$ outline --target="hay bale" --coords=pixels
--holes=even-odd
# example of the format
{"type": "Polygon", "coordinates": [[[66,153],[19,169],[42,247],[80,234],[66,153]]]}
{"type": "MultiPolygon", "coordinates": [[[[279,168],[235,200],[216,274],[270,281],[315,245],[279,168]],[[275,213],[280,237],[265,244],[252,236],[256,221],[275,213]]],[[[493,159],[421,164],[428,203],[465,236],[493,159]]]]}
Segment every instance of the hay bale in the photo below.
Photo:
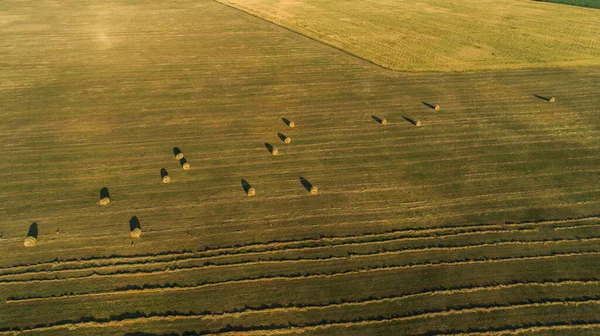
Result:
{"type": "Polygon", "coordinates": [[[284,143],[288,144],[291,143],[291,138],[286,136],[284,139],[284,143]]]}
{"type": "Polygon", "coordinates": [[[421,127],[422,126],[421,121],[416,120],[418,121],[415,122],[415,126],[417,127],[421,127]]]}
{"type": "Polygon", "coordinates": [[[169,175],[167,175],[162,178],[162,182],[166,184],[170,183],[171,179],[169,175]]]}
{"type": "Polygon", "coordinates": [[[183,170],[189,170],[190,168],[190,164],[188,162],[184,162],[182,166],[183,170]]]}
{"type": "Polygon", "coordinates": [[[295,123],[293,121],[289,121],[288,125],[290,128],[294,128],[295,127],[295,123]]]}
{"type": "Polygon", "coordinates": [[[382,119],[381,122],[382,125],[386,125],[387,124],[387,120],[386,119],[382,119]]]}
{"type": "Polygon", "coordinates": [[[100,199],[99,204],[104,206],[105,205],[109,204],[110,202],[110,198],[108,197],[104,197],[100,199]]]}
{"type": "Polygon", "coordinates": [[[436,104],[434,108],[437,112],[438,109],[439,111],[441,107],[439,106],[441,105],[436,104]]]}
{"type": "Polygon", "coordinates": [[[550,97],[548,100],[548,102],[553,103],[556,101],[555,97],[550,97]]]}
{"type": "Polygon", "coordinates": [[[141,236],[142,232],[142,231],[139,227],[137,228],[136,228],[130,232],[131,237],[135,238],[139,238],[141,236]]]}
{"type": "Polygon", "coordinates": [[[272,155],[276,155],[275,156],[279,154],[279,152],[277,148],[273,148],[271,151],[272,155]]]}
{"type": "Polygon", "coordinates": [[[178,160],[182,160],[180,159],[184,158],[184,154],[180,152],[177,154],[176,154],[175,158],[178,160]]]}
{"type": "Polygon", "coordinates": [[[256,193],[254,188],[252,187],[250,187],[247,191],[247,195],[250,196],[255,196],[256,193]]]}
{"type": "Polygon", "coordinates": [[[316,195],[318,192],[318,188],[315,186],[311,186],[310,191],[310,192],[312,195],[316,195]]]}
{"type": "Polygon", "coordinates": [[[29,236],[25,238],[24,242],[24,246],[27,247],[31,247],[36,246],[37,242],[37,239],[35,237],[29,236]]]}

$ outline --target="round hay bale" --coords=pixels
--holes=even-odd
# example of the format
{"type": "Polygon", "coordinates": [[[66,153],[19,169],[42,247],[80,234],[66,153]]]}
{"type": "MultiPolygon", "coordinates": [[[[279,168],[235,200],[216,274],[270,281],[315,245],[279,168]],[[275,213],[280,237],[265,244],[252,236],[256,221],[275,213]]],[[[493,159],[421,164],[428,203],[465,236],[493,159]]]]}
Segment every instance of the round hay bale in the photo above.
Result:
{"type": "Polygon", "coordinates": [[[27,247],[31,247],[36,246],[37,242],[37,239],[35,237],[29,236],[25,238],[24,242],[24,246],[27,247]]]}
{"type": "Polygon", "coordinates": [[[284,143],[288,144],[291,143],[291,138],[289,137],[285,137],[284,142],[284,143]]]}
{"type": "Polygon", "coordinates": [[[99,204],[104,206],[105,205],[109,204],[110,202],[110,198],[108,197],[104,197],[100,199],[99,204]]]}
{"type": "Polygon", "coordinates": [[[381,122],[382,125],[386,125],[387,124],[387,120],[386,119],[382,119],[381,122]]]}
{"type": "Polygon", "coordinates": [[[254,188],[252,187],[250,187],[247,191],[247,196],[255,196],[256,193],[254,188]]]}
{"type": "Polygon", "coordinates": [[[166,184],[170,183],[171,179],[169,175],[167,175],[162,178],[162,182],[166,184]]]}
{"type": "Polygon", "coordinates": [[[310,193],[313,195],[316,195],[318,192],[318,188],[316,186],[312,186],[310,189],[310,193]]]}
{"type": "Polygon", "coordinates": [[[176,154],[175,158],[178,160],[182,160],[180,159],[184,158],[184,154],[180,152],[177,154],[176,154]]]}
{"type": "Polygon", "coordinates": [[[293,121],[289,121],[288,127],[289,125],[290,128],[294,128],[295,127],[295,123],[293,121]]]}
{"type": "Polygon", "coordinates": [[[551,97],[547,100],[551,103],[554,103],[556,101],[555,97],[551,97]]]}
{"type": "Polygon", "coordinates": [[[421,121],[416,120],[418,121],[415,122],[415,126],[417,127],[421,127],[422,126],[421,121]]]}
{"type": "Polygon", "coordinates": [[[136,228],[130,232],[131,237],[135,238],[139,238],[141,236],[142,232],[143,231],[139,228],[136,228]]]}
{"type": "Polygon", "coordinates": [[[437,111],[438,109],[439,111],[441,107],[439,106],[441,105],[436,104],[434,109],[437,111]]]}
{"type": "Polygon", "coordinates": [[[35,237],[29,236],[25,238],[24,242],[24,246],[27,247],[31,247],[36,246],[37,242],[37,239],[35,237]]]}
{"type": "Polygon", "coordinates": [[[185,162],[182,166],[183,170],[189,170],[190,168],[190,164],[187,162],[185,162]]]}
{"type": "Polygon", "coordinates": [[[271,152],[273,156],[274,155],[278,155],[279,153],[278,149],[277,148],[273,148],[271,152]]]}

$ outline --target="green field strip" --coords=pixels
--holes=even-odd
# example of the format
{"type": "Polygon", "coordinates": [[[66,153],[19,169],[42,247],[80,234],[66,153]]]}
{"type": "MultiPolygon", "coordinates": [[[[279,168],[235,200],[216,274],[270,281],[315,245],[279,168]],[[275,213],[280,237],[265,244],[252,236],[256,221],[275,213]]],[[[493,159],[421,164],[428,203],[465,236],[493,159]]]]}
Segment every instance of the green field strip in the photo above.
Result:
{"type": "Polygon", "coordinates": [[[536,1],[545,2],[559,4],[576,6],[592,8],[600,9],[600,5],[597,1],[591,0],[533,0],[536,1]]]}

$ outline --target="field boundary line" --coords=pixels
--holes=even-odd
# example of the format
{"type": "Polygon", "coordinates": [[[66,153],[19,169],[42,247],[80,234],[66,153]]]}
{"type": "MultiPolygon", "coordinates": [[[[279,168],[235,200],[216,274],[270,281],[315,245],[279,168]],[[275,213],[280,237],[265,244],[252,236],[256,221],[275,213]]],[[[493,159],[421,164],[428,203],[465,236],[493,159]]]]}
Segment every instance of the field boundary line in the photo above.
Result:
{"type": "MultiPolygon", "coordinates": [[[[364,62],[379,69],[397,73],[414,73],[414,71],[411,72],[407,71],[401,71],[375,62],[357,55],[332,44],[327,43],[305,33],[286,26],[271,19],[262,16],[244,7],[236,7],[231,4],[226,3],[219,0],[211,0],[214,2],[237,12],[253,17],[261,21],[278,27],[294,34],[294,35],[303,37],[319,44],[335,50],[362,62],[364,62]]],[[[436,73],[438,72],[423,71],[419,73],[436,73]]]]}

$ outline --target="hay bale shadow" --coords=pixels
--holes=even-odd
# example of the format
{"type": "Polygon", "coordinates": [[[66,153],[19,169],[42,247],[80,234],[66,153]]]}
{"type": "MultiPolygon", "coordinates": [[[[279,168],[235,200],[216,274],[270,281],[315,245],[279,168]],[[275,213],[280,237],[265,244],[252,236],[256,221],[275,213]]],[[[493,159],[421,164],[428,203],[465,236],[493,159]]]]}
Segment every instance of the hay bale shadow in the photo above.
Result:
{"type": "Polygon", "coordinates": [[[37,222],[33,222],[30,226],[27,235],[27,237],[32,237],[36,239],[38,238],[38,226],[37,222]]]}
{"type": "Polygon", "coordinates": [[[372,119],[373,119],[380,124],[384,124],[383,125],[387,124],[387,120],[386,119],[382,119],[376,116],[372,115],[371,114],[372,119]]]}
{"type": "Polygon", "coordinates": [[[161,168],[160,172],[162,181],[164,183],[170,183],[171,179],[168,173],[168,172],[165,168],[161,168]]]}
{"type": "Polygon", "coordinates": [[[110,196],[109,189],[106,187],[102,187],[100,191],[100,199],[106,198],[110,198],[110,196]]]}
{"type": "Polygon", "coordinates": [[[138,218],[136,217],[138,216],[134,216],[130,219],[129,223],[130,227],[130,231],[134,231],[136,229],[140,229],[141,231],[141,226],[138,218]]]}
{"type": "Polygon", "coordinates": [[[433,104],[426,102],[422,102],[422,104],[432,109],[436,110],[436,107],[438,107],[438,109],[439,109],[438,105],[433,104]]]}
{"type": "Polygon", "coordinates": [[[536,94],[532,95],[539,99],[549,102],[554,102],[555,100],[555,98],[553,97],[546,97],[539,95],[536,94]]]}
{"type": "Polygon", "coordinates": [[[301,183],[306,189],[306,190],[310,192],[313,187],[313,186],[308,180],[303,177],[299,177],[299,179],[301,183]]]}
{"type": "Polygon", "coordinates": [[[287,137],[287,136],[280,132],[277,133],[277,134],[279,138],[280,138],[282,142],[286,143],[286,144],[291,142],[291,138],[287,137]]]}
{"type": "Polygon", "coordinates": [[[272,154],[277,155],[273,152],[277,149],[272,146],[272,145],[268,143],[264,143],[264,145],[268,151],[272,154]]]}
{"type": "Polygon", "coordinates": [[[404,119],[410,123],[414,125],[417,125],[417,121],[415,121],[415,120],[405,116],[403,116],[404,119]]]}
{"type": "Polygon", "coordinates": [[[190,168],[190,164],[188,163],[186,158],[181,158],[179,161],[181,165],[184,170],[189,170],[190,168]]]}
{"type": "Polygon", "coordinates": [[[243,188],[246,194],[250,189],[251,188],[252,188],[248,181],[244,179],[241,179],[241,183],[243,188]]]}
{"type": "Polygon", "coordinates": [[[173,154],[175,157],[175,158],[179,160],[184,157],[183,153],[182,152],[178,147],[174,147],[173,150],[173,154]]]}
{"type": "Polygon", "coordinates": [[[291,128],[295,127],[295,123],[292,121],[284,117],[283,116],[282,120],[287,126],[291,128]]]}

